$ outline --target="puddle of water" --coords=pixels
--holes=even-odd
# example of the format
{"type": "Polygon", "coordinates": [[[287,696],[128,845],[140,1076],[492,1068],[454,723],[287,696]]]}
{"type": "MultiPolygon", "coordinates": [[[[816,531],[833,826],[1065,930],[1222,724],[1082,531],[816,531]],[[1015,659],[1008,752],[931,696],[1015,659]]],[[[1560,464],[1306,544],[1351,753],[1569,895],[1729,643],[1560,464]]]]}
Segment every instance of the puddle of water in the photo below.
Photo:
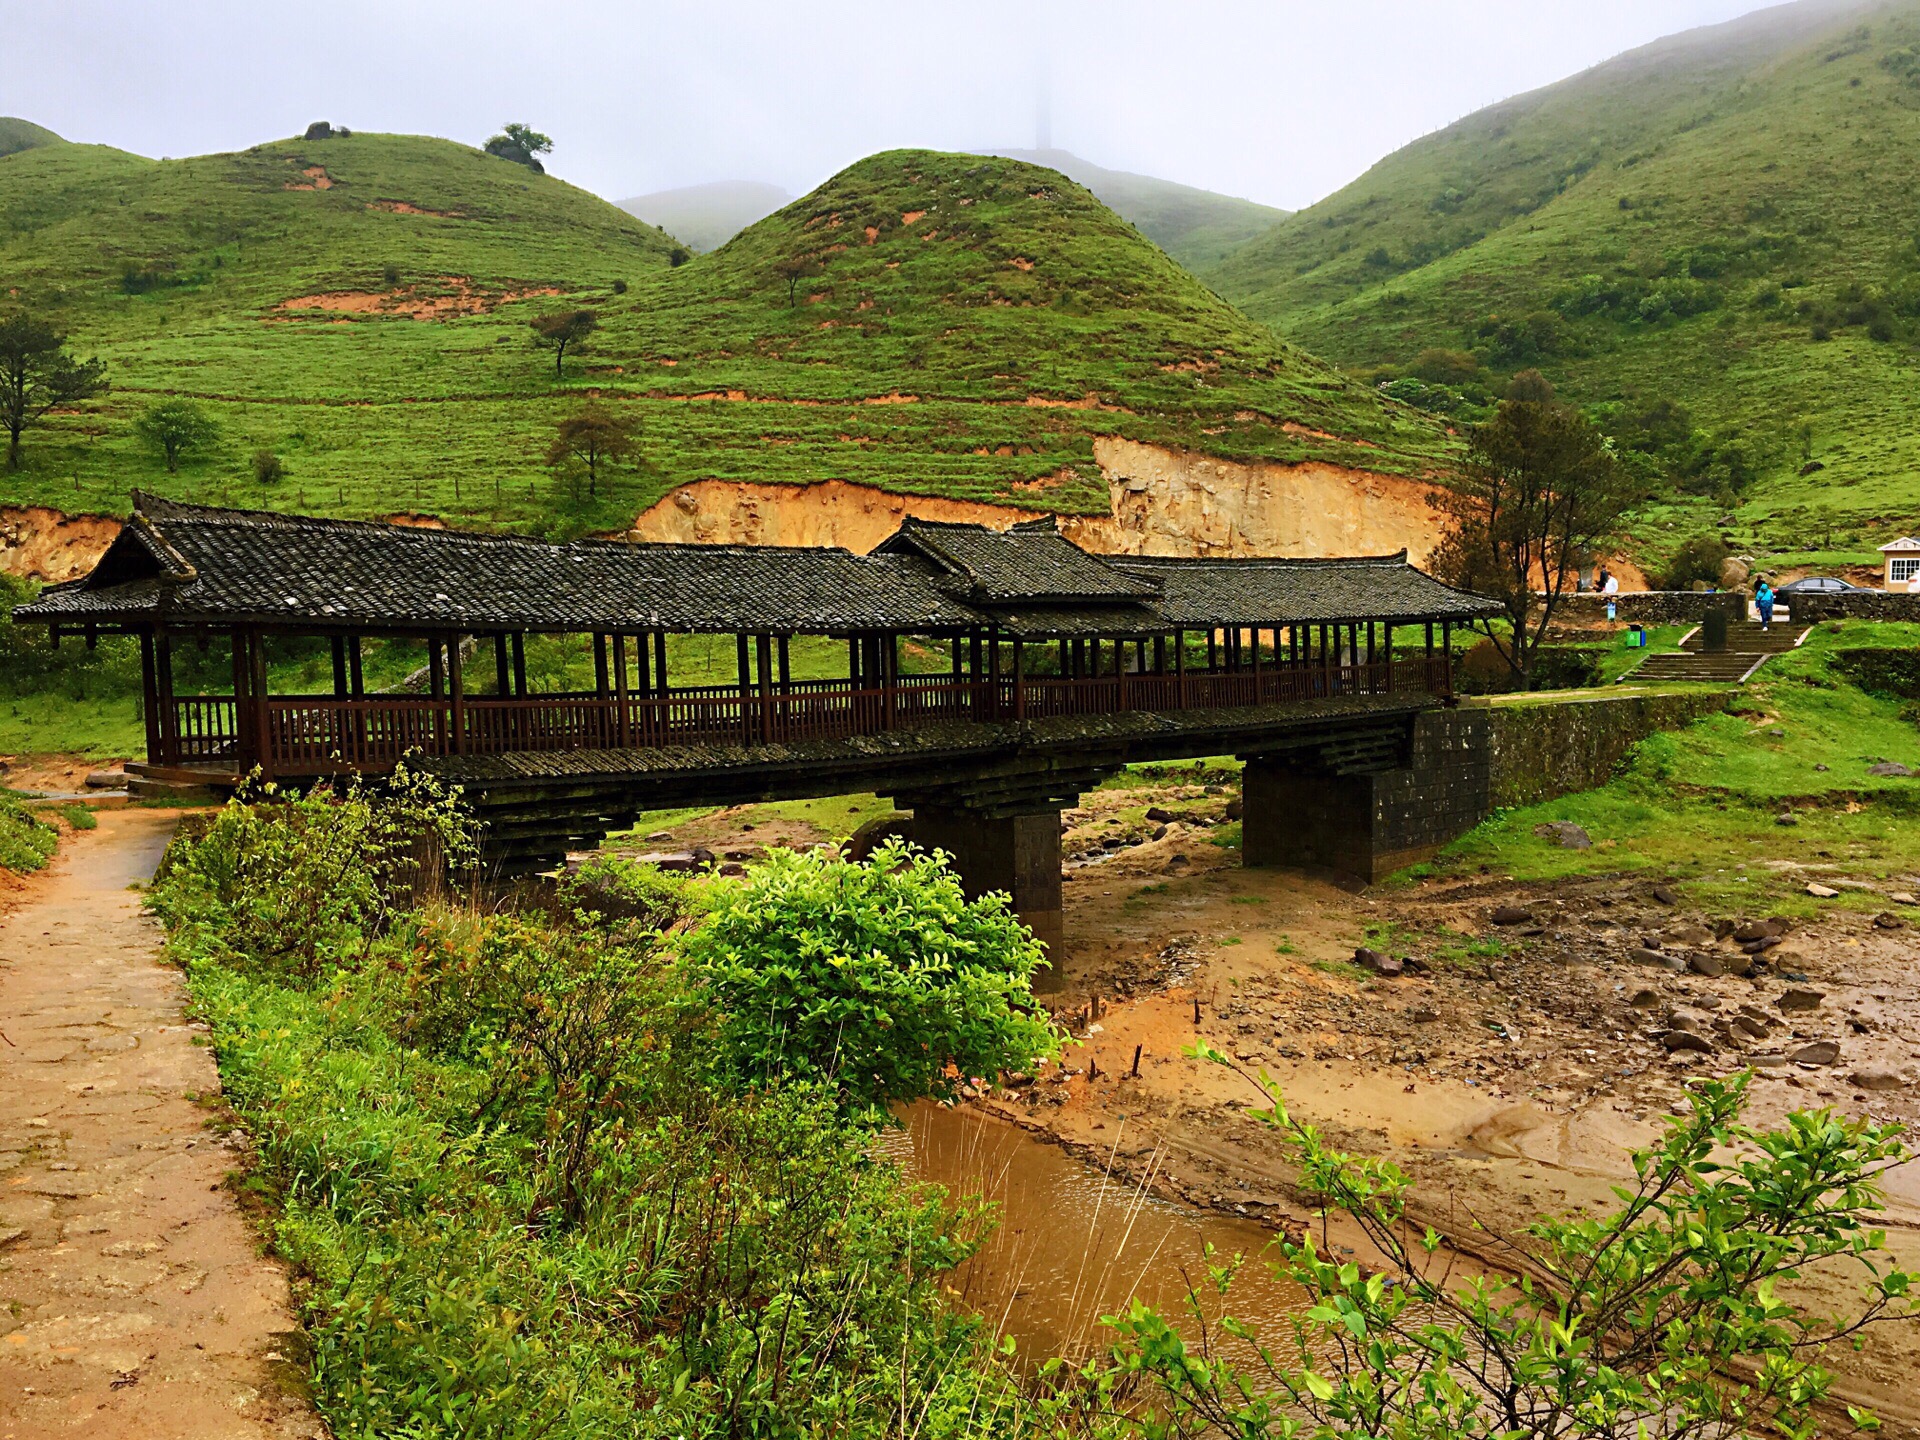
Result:
{"type": "Polygon", "coordinates": [[[947,1109],[925,1102],[904,1113],[905,1127],[880,1137],[880,1148],[916,1179],[941,1183],[957,1198],[975,1195],[1000,1205],[998,1224],[981,1249],[951,1280],[961,1300],[1014,1340],[1029,1363],[1056,1355],[1082,1356],[1111,1342],[1112,1333],[1100,1317],[1123,1312],[1134,1297],[1158,1309],[1193,1339],[1197,1328],[1185,1304],[1189,1288],[1202,1288],[1210,1318],[1221,1310],[1208,1278],[1203,1246],[1210,1241],[1219,1253],[1215,1265],[1236,1252],[1250,1257],[1231,1288],[1231,1313],[1257,1326],[1269,1344],[1283,1339],[1286,1319],[1305,1303],[1297,1286],[1275,1279],[1261,1259],[1274,1233],[1253,1220],[1212,1215],[1156,1198],[1010,1123],[965,1108],[947,1109]]]}

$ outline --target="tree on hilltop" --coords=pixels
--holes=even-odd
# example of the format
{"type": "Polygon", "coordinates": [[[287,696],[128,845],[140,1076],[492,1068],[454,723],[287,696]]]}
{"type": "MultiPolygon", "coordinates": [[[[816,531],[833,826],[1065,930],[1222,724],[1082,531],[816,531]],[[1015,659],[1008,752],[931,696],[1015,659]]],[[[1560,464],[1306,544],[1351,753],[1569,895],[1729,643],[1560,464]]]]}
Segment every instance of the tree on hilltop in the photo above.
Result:
{"type": "Polygon", "coordinates": [[[169,473],[177,473],[180,460],[185,456],[205,450],[219,439],[219,427],[200,405],[191,400],[177,398],[150,405],[134,422],[135,431],[163,459],[169,473]]]}
{"type": "Polygon", "coordinates": [[[632,420],[616,416],[597,406],[593,406],[560,421],[547,455],[547,465],[556,471],[585,471],[590,497],[597,497],[597,481],[600,468],[627,460],[635,454],[635,425],[632,420]]]}
{"type": "Polygon", "coordinates": [[[502,133],[491,137],[484,146],[485,153],[523,165],[538,173],[544,173],[544,167],[537,157],[552,152],[553,142],[549,137],[521,123],[515,122],[504,125],[502,133]]]}
{"type": "Polygon", "coordinates": [[[1536,372],[1521,372],[1491,420],[1471,432],[1467,469],[1459,482],[1434,502],[1451,520],[1450,534],[1433,556],[1433,568],[1445,581],[1501,603],[1505,625],[1480,622],[1489,640],[1516,675],[1526,677],[1564,594],[1574,586],[1581,560],[1612,541],[1626,512],[1643,497],[1639,484],[1616,461],[1604,437],[1577,410],[1553,400],[1551,386],[1536,372]]]}
{"type": "Polygon", "coordinates": [[[8,437],[6,469],[20,469],[23,432],[55,407],[105,393],[108,389],[105,364],[97,359],[77,362],[66,350],[66,335],[22,308],[0,309],[0,421],[4,422],[8,437]]]}
{"type": "Polygon", "coordinates": [[[584,350],[587,337],[597,328],[597,312],[585,309],[568,312],[555,312],[537,316],[528,323],[535,334],[535,345],[554,350],[557,379],[562,377],[564,358],[570,349],[577,354],[584,350]]]}

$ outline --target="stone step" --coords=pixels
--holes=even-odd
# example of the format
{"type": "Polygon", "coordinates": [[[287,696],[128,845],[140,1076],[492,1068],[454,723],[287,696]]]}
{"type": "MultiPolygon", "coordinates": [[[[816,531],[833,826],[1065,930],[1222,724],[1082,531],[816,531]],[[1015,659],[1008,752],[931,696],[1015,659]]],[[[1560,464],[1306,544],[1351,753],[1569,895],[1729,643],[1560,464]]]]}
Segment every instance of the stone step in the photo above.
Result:
{"type": "Polygon", "coordinates": [[[1639,682],[1667,681],[1740,682],[1765,662],[1766,655],[1715,652],[1711,653],[1665,653],[1650,655],[1623,679],[1639,682]]]}
{"type": "MultiPolygon", "coordinates": [[[[1763,629],[1757,622],[1741,621],[1728,625],[1727,652],[1752,655],[1757,654],[1783,653],[1795,649],[1808,631],[1808,627],[1796,627],[1787,623],[1777,623],[1770,629],[1763,629]]],[[[1680,641],[1680,649],[1690,652],[1701,651],[1703,638],[1701,629],[1697,628],[1680,641]]]]}

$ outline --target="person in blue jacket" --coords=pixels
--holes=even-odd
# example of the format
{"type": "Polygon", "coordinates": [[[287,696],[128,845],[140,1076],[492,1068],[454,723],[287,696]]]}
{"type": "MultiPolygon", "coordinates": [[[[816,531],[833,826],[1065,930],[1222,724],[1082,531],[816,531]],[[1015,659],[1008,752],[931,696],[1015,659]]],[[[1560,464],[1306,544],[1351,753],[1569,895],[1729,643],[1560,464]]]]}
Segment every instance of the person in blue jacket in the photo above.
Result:
{"type": "Polygon", "coordinates": [[[1763,630],[1770,629],[1775,606],[1775,593],[1770,585],[1765,579],[1761,579],[1756,590],[1755,598],[1763,630]]]}

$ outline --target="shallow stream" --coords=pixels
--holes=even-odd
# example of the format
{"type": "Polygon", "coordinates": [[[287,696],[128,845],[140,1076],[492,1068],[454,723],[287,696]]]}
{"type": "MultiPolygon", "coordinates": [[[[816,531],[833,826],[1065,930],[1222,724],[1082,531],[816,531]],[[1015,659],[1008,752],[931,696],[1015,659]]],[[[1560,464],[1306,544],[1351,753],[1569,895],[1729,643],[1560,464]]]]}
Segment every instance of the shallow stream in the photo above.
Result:
{"type": "MultiPolygon", "coordinates": [[[[999,1223],[980,1251],[952,1277],[961,1300],[1014,1340],[1029,1363],[1058,1354],[1079,1356],[1110,1342],[1100,1317],[1124,1312],[1133,1297],[1161,1311],[1193,1341],[1197,1327],[1185,1303],[1190,1286],[1207,1296],[1206,1315],[1216,1318],[1222,1307],[1208,1280],[1207,1243],[1216,1247],[1215,1266],[1239,1252],[1249,1258],[1231,1289],[1231,1314],[1257,1325],[1269,1344],[1286,1337],[1285,1318],[1300,1307],[1301,1291],[1273,1277],[1261,1259],[1275,1232],[1250,1219],[1214,1215],[1146,1194],[1139,1186],[1008,1122],[965,1108],[948,1109],[924,1102],[905,1113],[906,1127],[883,1136],[882,1147],[914,1177],[946,1186],[957,1200],[975,1195],[1000,1205],[999,1223]]],[[[1117,1133],[1114,1144],[1137,1139],[1117,1133]]]]}

